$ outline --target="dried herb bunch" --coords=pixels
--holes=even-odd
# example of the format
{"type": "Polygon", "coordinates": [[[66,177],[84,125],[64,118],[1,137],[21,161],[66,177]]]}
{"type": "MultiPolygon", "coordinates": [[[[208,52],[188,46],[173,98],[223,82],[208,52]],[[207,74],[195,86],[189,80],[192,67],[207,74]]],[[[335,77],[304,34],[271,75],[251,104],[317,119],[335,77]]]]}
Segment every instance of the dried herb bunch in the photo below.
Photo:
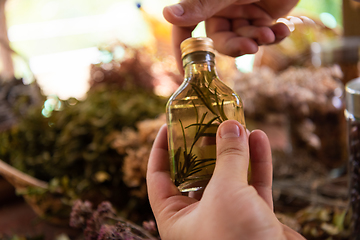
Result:
{"type": "Polygon", "coordinates": [[[105,83],[108,85],[114,85],[123,89],[139,88],[147,89],[152,91],[159,92],[169,95],[169,91],[173,91],[178,87],[181,82],[181,75],[173,72],[177,72],[174,59],[171,55],[164,58],[159,58],[159,56],[153,53],[153,50],[144,47],[142,48],[133,48],[120,43],[112,45],[106,46],[100,50],[106,59],[106,61],[96,65],[92,65],[90,71],[90,84],[91,88],[95,87],[100,84],[105,83]]]}
{"type": "Polygon", "coordinates": [[[136,130],[132,128],[125,128],[121,131],[115,131],[109,135],[108,139],[110,142],[110,146],[114,149],[121,155],[125,155],[122,168],[123,172],[123,180],[126,185],[131,188],[131,195],[141,198],[146,198],[147,196],[146,177],[147,165],[152,145],[159,129],[165,122],[165,116],[163,114],[157,118],[144,120],[136,123],[136,130]]]}
{"type": "Polygon", "coordinates": [[[41,113],[41,106],[29,109],[28,115],[24,116],[17,126],[0,134],[0,158],[6,161],[18,169],[41,180],[50,181],[53,189],[72,199],[80,196],[92,199],[96,198],[113,200],[119,206],[125,207],[131,201],[130,188],[123,182],[123,164],[126,153],[119,155],[115,150],[111,148],[107,136],[115,130],[121,131],[124,127],[135,128],[138,121],[155,117],[163,111],[165,103],[163,99],[150,92],[140,89],[126,90],[111,88],[104,85],[92,89],[84,101],[69,100],[62,102],[62,110],[53,112],[49,118],[44,118],[41,113]]]}
{"type": "MultiPolygon", "coordinates": [[[[122,44],[116,44],[101,51],[112,57],[99,64],[93,65],[90,72],[90,87],[85,100],[68,99],[57,103],[57,109],[45,118],[42,114],[44,106],[42,102],[28,109],[16,125],[7,131],[0,133],[0,158],[20,170],[41,180],[49,181],[49,191],[62,198],[61,202],[71,204],[72,200],[79,198],[88,199],[96,204],[106,199],[110,201],[120,210],[123,215],[135,221],[152,216],[151,210],[147,200],[145,184],[145,175],[148,152],[153,140],[147,140],[146,146],[140,138],[147,131],[137,132],[141,127],[140,121],[155,118],[164,112],[166,100],[154,93],[161,78],[166,77],[168,83],[177,77],[170,73],[169,68],[163,68],[161,72],[153,70],[159,60],[146,49],[138,49],[129,47],[122,44]],[[132,131],[135,135],[133,142],[137,142],[136,147],[124,146],[125,150],[121,152],[113,147],[114,133],[125,135],[132,131]],[[121,58],[117,52],[121,52],[121,58]]],[[[29,189],[23,194],[32,194],[45,195],[43,191],[29,189]]]]}
{"type": "Polygon", "coordinates": [[[6,81],[0,78],[0,131],[4,131],[17,123],[18,119],[25,115],[26,115],[27,109],[31,106],[39,104],[43,99],[39,86],[34,82],[30,84],[25,85],[22,79],[18,79],[14,78],[6,81]]]}
{"type": "Polygon", "coordinates": [[[79,228],[83,230],[84,238],[86,240],[103,240],[107,239],[120,240],[155,240],[159,238],[156,237],[157,233],[155,223],[152,221],[142,223],[145,227],[141,227],[123,218],[119,217],[117,213],[110,202],[102,202],[98,205],[96,210],[92,209],[92,204],[88,201],[83,202],[78,200],[73,204],[70,220],[70,227],[79,228]]]}
{"type": "MultiPolygon", "coordinates": [[[[93,66],[91,73],[92,84],[85,100],[80,101],[73,99],[58,102],[60,111],[53,111],[50,117],[45,118],[42,114],[43,107],[42,102],[29,108],[16,125],[6,131],[0,133],[0,158],[16,168],[32,176],[50,183],[49,191],[61,197],[63,202],[71,204],[71,200],[78,198],[89,199],[96,203],[106,199],[122,210],[123,215],[136,220],[151,215],[151,211],[142,182],[145,175],[133,180],[123,181],[135,171],[124,166],[125,158],[135,158],[139,157],[139,152],[128,150],[120,153],[111,147],[111,140],[108,136],[116,131],[121,132],[126,128],[136,132],[137,123],[142,120],[154,118],[164,111],[165,100],[154,93],[154,82],[159,76],[153,73],[151,66],[156,62],[144,51],[127,48],[126,53],[127,57],[120,61],[113,61],[93,66]],[[134,186],[134,182],[139,182],[138,186],[134,186]],[[136,190],[141,193],[135,194],[136,190]]],[[[45,194],[44,191],[38,191],[34,189],[29,189],[23,194],[45,194]]],[[[144,152],[142,159],[146,158],[144,152]]]]}
{"type": "Polygon", "coordinates": [[[349,222],[350,220],[348,215],[346,209],[341,209],[332,207],[320,206],[311,206],[301,210],[297,212],[295,216],[301,228],[299,232],[309,240],[314,239],[321,239],[338,240],[349,239],[349,222]]]}

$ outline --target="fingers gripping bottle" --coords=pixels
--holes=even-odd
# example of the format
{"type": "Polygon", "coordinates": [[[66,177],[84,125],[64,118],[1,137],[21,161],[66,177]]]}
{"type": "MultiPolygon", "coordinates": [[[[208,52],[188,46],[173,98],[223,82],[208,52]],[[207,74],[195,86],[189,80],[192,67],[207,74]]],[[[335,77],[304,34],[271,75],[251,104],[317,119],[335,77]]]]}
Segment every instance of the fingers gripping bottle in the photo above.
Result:
{"type": "Polygon", "coordinates": [[[226,120],[231,119],[236,120],[245,126],[245,122],[242,102],[239,96],[219,79],[215,67],[215,57],[213,43],[210,38],[188,38],[181,43],[182,60],[184,71],[184,81],[177,91],[171,96],[166,106],[171,177],[174,183],[181,192],[192,192],[204,189],[211,177],[215,166],[216,156],[216,132],[219,124],[226,120]]]}

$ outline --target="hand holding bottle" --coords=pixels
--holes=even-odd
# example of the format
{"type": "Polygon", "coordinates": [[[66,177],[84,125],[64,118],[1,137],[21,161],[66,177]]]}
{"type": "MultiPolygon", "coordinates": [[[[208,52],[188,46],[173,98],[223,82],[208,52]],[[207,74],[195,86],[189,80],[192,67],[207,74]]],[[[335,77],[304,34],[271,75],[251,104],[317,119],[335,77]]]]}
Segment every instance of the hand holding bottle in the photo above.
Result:
{"type": "Polygon", "coordinates": [[[199,22],[205,21],[207,36],[213,39],[216,50],[223,54],[235,57],[245,54],[249,54],[257,52],[259,45],[268,44],[272,44],[280,41],[290,34],[289,30],[284,24],[280,23],[274,24],[274,20],[285,15],[297,4],[298,0],[220,0],[183,0],[178,4],[173,5],[164,8],[163,13],[166,20],[173,24],[173,42],[175,54],[180,71],[182,72],[179,45],[185,39],[191,37],[192,30],[196,27],[199,22]]]}
{"type": "Polygon", "coordinates": [[[224,240],[237,239],[271,239],[275,240],[296,239],[305,239],[297,233],[279,222],[272,210],[272,165],[270,145],[266,135],[261,131],[254,131],[248,136],[243,126],[238,121],[231,120],[223,122],[219,127],[216,135],[217,146],[217,159],[214,173],[200,200],[182,195],[170,179],[166,125],[161,128],[153,146],[148,165],[147,179],[149,198],[158,226],[162,240],[199,239],[220,239],[224,240]],[[248,184],[247,177],[249,154],[251,158],[251,185],[248,184]]]}

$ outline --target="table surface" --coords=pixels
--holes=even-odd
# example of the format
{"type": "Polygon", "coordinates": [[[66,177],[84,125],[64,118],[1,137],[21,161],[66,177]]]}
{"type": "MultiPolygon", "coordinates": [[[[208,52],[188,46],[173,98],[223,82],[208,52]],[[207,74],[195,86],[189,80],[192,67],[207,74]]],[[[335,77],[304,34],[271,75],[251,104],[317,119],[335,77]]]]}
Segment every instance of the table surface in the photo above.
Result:
{"type": "Polygon", "coordinates": [[[23,198],[15,195],[15,191],[11,185],[7,185],[1,177],[0,182],[3,190],[0,195],[0,239],[14,236],[29,237],[33,238],[38,237],[45,240],[54,240],[63,233],[71,239],[75,239],[79,237],[81,233],[79,230],[71,228],[68,226],[59,226],[53,225],[38,217],[29,205],[25,202],[23,198]]]}

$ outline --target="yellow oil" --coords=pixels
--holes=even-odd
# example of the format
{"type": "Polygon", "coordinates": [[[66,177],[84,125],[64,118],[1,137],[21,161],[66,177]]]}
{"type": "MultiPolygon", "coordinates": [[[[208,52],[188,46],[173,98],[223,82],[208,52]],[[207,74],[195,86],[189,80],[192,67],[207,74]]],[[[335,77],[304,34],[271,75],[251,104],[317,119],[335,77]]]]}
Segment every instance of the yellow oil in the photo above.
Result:
{"type": "MultiPolygon", "coordinates": [[[[172,178],[175,184],[181,192],[197,191],[204,188],[210,179],[214,170],[216,158],[216,132],[219,125],[224,120],[219,112],[218,102],[212,102],[214,113],[210,111],[208,107],[204,105],[203,101],[196,96],[192,96],[179,99],[173,99],[167,108],[170,157],[170,163],[172,178]]],[[[245,126],[245,121],[241,102],[236,94],[219,94],[218,97],[221,98],[221,108],[227,119],[232,119],[238,121],[245,126]]]]}

